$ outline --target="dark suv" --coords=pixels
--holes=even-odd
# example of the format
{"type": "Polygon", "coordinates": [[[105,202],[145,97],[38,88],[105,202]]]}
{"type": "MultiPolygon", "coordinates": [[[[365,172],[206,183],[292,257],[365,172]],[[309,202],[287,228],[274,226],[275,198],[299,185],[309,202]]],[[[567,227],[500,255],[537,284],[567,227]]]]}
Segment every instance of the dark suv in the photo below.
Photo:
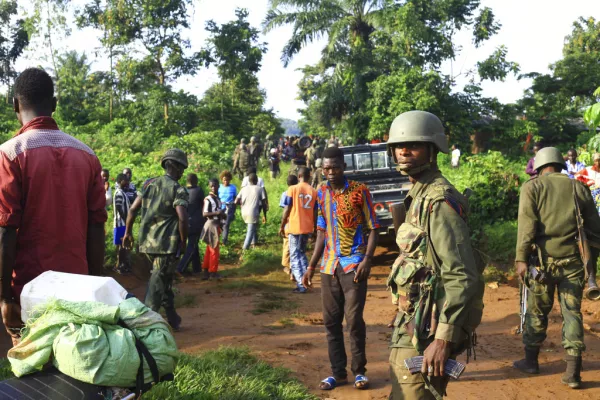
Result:
{"type": "Polygon", "coordinates": [[[373,198],[373,202],[381,228],[381,233],[387,233],[393,230],[392,215],[389,207],[393,204],[402,202],[411,186],[407,176],[402,175],[396,171],[394,162],[388,155],[385,142],[381,144],[349,146],[339,148],[343,151],[346,165],[345,175],[350,180],[362,182],[368,186],[373,198]]]}

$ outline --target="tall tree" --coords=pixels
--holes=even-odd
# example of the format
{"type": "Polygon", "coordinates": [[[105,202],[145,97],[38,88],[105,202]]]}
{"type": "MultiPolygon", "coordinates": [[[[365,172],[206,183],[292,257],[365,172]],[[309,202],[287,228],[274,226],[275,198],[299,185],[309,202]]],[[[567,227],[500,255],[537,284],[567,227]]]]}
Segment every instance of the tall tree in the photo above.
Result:
{"type": "Polygon", "coordinates": [[[57,41],[62,37],[70,35],[71,31],[68,24],[67,13],[70,0],[32,0],[33,10],[32,16],[30,17],[32,22],[29,26],[31,36],[40,38],[43,42],[43,46],[38,46],[47,49],[57,85],[56,92],[59,102],[61,93],[59,82],[60,78],[58,74],[57,45],[57,41]]]}
{"type": "Polygon", "coordinates": [[[17,4],[16,0],[0,0],[0,82],[7,86],[6,101],[9,102],[10,98],[10,87],[12,82],[16,76],[16,72],[14,66],[15,62],[29,43],[29,36],[26,27],[26,21],[23,19],[17,19],[17,4]]]}
{"type": "Polygon", "coordinates": [[[189,21],[188,8],[192,6],[194,0],[122,0],[129,9],[128,14],[132,16],[131,21],[135,39],[142,45],[146,52],[141,62],[149,75],[153,77],[155,81],[159,86],[160,94],[163,99],[163,112],[165,124],[169,122],[169,83],[181,76],[189,74],[194,75],[198,67],[197,57],[193,55],[187,55],[186,50],[190,48],[190,41],[183,38],[183,32],[189,28],[189,21]]]}
{"type": "Polygon", "coordinates": [[[222,96],[221,101],[221,119],[224,120],[224,102],[226,85],[234,80],[238,81],[236,85],[229,84],[231,91],[229,96],[233,107],[235,100],[234,88],[238,86],[247,87],[258,86],[258,80],[256,74],[260,69],[263,55],[267,49],[266,44],[258,42],[259,30],[251,26],[247,20],[249,13],[244,9],[236,9],[235,14],[237,19],[219,26],[214,20],[207,21],[206,28],[210,35],[207,41],[207,47],[199,54],[205,66],[216,65],[221,81],[222,96]]]}
{"type": "Polygon", "coordinates": [[[135,33],[131,8],[125,7],[123,0],[90,0],[84,7],[79,14],[77,19],[77,23],[79,27],[91,26],[102,31],[100,41],[109,57],[110,69],[109,75],[110,81],[109,106],[109,120],[112,121],[115,95],[115,57],[122,55],[125,47],[132,42],[135,33]]]}

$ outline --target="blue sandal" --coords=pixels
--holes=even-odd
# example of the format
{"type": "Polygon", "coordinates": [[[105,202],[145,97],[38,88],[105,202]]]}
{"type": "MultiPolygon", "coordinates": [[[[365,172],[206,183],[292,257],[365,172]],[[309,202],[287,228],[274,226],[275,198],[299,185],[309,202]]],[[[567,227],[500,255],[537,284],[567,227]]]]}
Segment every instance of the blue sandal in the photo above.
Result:
{"type": "Polygon", "coordinates": [[[331,376],[324,379],[320,382],[319,389],[322,390],[327,391],[335,389],[338,386],[347,383],[347,379],[341,379],[338,381],[332,376],[331,376]]]}
{"type": "Polygon", "coordinates": [[[369,380],[366,376],[358,374],[360,375],[356,375],[355,380],[354,386],[356,389],[363,390],[368,389],[370,382],[369,384],[369,380]]]}

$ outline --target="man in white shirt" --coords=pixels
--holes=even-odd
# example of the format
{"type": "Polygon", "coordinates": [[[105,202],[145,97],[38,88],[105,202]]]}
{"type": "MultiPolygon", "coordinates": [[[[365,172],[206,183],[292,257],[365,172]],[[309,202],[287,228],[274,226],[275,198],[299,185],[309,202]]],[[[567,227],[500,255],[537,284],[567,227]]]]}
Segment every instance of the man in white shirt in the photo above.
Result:
{"type": "MultiPolygon", "coordinates": [[[[250,185],[249,180],[250,173],[251,174],[255,174],[257,175],[257,171],[256,167],[252,167],[248,169],[248,175],[245,176],[242,181],[241,188],[243,188],[250,185]]],[[[264,180],[261,178],[257,176],[258,182],[257,185],[258,186],[264,189],[264,180]]]]}
{"type": "Polygon", "coordinates": [[[460,158],[461,153],[456,144],[455,143],[452,147],[451,158],[451,166],[454,168],[459,168],[460,158]]]}

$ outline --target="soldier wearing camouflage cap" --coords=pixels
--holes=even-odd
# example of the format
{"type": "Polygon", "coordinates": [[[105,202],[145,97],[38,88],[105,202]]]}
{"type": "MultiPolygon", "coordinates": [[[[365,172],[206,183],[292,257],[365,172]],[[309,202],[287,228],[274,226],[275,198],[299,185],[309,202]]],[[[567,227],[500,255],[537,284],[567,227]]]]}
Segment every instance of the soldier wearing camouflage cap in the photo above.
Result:
{"type": "MultiPolygon", "coordinates": [[[[545,339],[548,322],[548,314],[552,310],[555,290],[557,291],[563,319],[562,344],[565,349],[567,366],[562,382],[572,388],[579,388],[581,384],[582,353],[585,349],[583,338],[584,333],[581,309],[585,273],[576,238],[578,234],[576,214],[578,205],[583,218],[585,231],[600,236],[600,219],[590,192],[581,182],[571,179],[561,172],[566,166],[562,155],[558,149],[551,147],[546,147],[537,152],[533,166],[538,174],[521,187],[518,220],[518,233],[515,259],[517,272],[528,286],[529,290],[523,335],[523,341],[525,349],[525,359],[513,362],[514,367],[525,373],[539,374],[538,354],[545,339]],[[531,278],[528,265],[532,253],[541,257],[534,267],[543,272],[546,277],[542,282],[531,278]]],[[[597,254],[593,254],[591,264],[595,266],[597,254]]]]}
{"type": "Polygon", "coordinates": [[[125,235],[123,241],[125,246],[131,248],[133,243],[132,229],[138,210],[142,208],[142,218],[139,232],[140,252],[145,253],[152,263],[152,270],[145,299],[145,304],[157,313],[162,305],[165,309],[168,322],[174,330],[178,330],[182,319],[176,312],[174,302],[174,295],[172,287],[173,279],[179,256],[185,251],[188,234],[188,191],[178,183],[188,165],[187,154],[179,149],[169,149],[164,154],[160,162],[165,171],[165,175],[149,179],[144,183],[141,193],[130,208],[130,212],[127,218],[125,235]]]}
{"type": "Polygon", "coordinates": [[[390,369],[392,381],[391,399],[442,399],[449,379],[443,372],[446,361],[471,347],[474,329],[481,320],[483,305],[482,299],[484,287],[482,275],[483,268],[476,263],[470,240],[470,233],[467,224],[468,202],[441,173],[437,165],[438,152],[448,153],[448,146],[444,128],[439,118],[429,112],[411,111],[402,114],[393,121],[388,142],[388,152],[395,162],[400,173],[408,176],[413,185],[405,199],[406,219],[398,229],[396,240],[401,252],[393,266],[387,281],[398,307],[391,340],[390,369]],[[424,356],[421,374],[411,375],[403,361],[418,355],[424,356]]]}

